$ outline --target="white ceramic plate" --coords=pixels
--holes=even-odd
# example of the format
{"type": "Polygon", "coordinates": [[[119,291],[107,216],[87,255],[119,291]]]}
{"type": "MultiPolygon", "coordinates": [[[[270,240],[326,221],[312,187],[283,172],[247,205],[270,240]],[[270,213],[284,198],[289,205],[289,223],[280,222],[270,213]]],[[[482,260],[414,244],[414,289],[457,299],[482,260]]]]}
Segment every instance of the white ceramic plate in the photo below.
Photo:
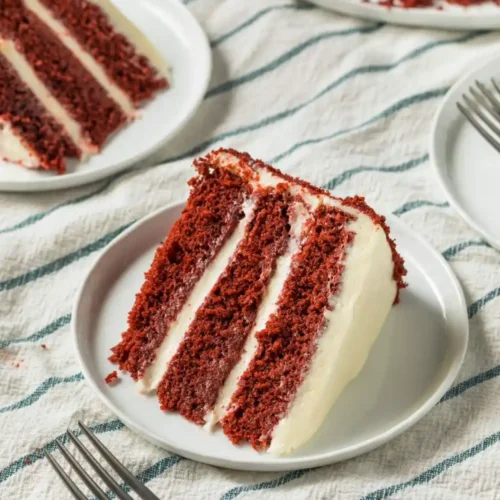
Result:
{"type": "Polygon", "coordinates": [[[385,443],[413,425],[435,405],[454,381],[465,355],[468,337],[468,323],[465,301],[459,284],[443,257],[395,218],[389,218],[399,248],[407,263],[409,288],[403,292],[401,303],[393,309],[359,377],[349,386],[333,408],[323,426],[312,440],[292,456],[280,457],[257,453],[249,446],[234,447],[220,430],[212,434],[174,414],[166,414],[161,411],[155,396],[147,397],[137,392],[131,379],[123,374],[117,386],[109,387],[103,380],[115,367],[107,360],[110,348],[118,343],[126,326],[127,314],[143,281],[143,274],[149,267],[156,248],[180,214],[184,204],[163,208],[137,224],[106,249],[87,276],[77,296],[73,312],[72,328],[77,352],[86,379],[105,403],[127,426],[154,443],[180,455],[214,465],[246,470],[287,470],[325,465],[361,454],[385,443]]]}
{"type": "Polygon", "coordinates": [[[211,73],[212,61],[210,48],[206,36],[195,19],[179,0],[113,0],[116,5],[145,33],[172,67],[172,85],[170,89],[160,94],[141,111],[141,117],[114,136],[98,155],[94,156],[88,161],[70,168],[68,174],[62,175],[41,171],[31,171],[19,166],[0,161],[0,190],[9,191],[42,191],[73,187],[101,179],[135,164],[153,153],[181,128],[194,113],[202,100],[207,89],[211,73]]]}
{"type": "Polygon", "coordinates": [[[377,0],[309,0],[310,2],[329,9],[349,15],[383,22],[403,25],[428,27],[446,29],[477,30],[496,29],[500,28],[500,8],[492,2],[464,8],[456,5],[451,5],[443,0],[437,0],[434,8],[422,8],[406,9],[394,7],[390,8],[379,5],[377,0]],[[437,10],[438,5],[443,10],[437,10]]]}
{"type": "Polygon", "coordinates": [[[498,189],[500,185],[500,154],[486,142],[461,114],[456,106],[457,102],[476,80],[489,83],[492,77],[500,78],[500,57],[484,62],[468,74],[449,91],[437,112],[432,130],[430,150],[430,156],[440,182],[450,202],[460,215],[493,246],[500,250],[500,198],[498,189]]]}

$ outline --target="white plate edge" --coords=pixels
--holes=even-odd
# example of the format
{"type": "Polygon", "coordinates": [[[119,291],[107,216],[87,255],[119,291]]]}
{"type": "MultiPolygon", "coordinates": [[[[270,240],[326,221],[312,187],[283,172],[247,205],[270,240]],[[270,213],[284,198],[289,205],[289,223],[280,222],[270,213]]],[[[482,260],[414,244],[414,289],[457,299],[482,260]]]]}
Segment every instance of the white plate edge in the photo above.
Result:
{"type": "Polygon", "coordinates": [[[322,8],[365,19],[380,21],[398,25],[434,28],[445,30],[466,30],[470,31],[496,29],[500,28],[500,7],[497,18],[487,13],[467,12],[471,7],[464,8],[464,12],[448,12],[422,8],[395,8],[390,9],[386,7],[362,2],[362,0],[308,0],[322,8]]]}

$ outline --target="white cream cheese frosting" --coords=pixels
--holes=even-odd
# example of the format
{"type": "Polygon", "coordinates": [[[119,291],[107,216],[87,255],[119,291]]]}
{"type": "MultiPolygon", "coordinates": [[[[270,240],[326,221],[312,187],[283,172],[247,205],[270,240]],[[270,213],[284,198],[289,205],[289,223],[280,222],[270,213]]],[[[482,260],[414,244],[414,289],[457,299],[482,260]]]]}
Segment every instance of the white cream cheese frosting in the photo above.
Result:
{"type": "Polygon", "coordinates": [[[13,130],[9,122],[5,121],[0,116],[0,158],[13,163],[17,163],[27,168],[32,169],[40,168],[40,163],[36,155],[27,148],[23,143],[20,137],[17,136],[13,130]]]}

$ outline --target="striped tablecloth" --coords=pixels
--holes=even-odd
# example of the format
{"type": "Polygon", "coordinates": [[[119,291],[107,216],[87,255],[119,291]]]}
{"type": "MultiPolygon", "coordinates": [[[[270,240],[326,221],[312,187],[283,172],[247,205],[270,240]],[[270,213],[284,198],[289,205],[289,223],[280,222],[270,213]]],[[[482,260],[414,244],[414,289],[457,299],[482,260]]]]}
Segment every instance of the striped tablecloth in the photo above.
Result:
{"type": "Polygon", "coordinates": [[[298,499],[357,498],[494,499],[500,482],[500,423],[498,418],[500,398],[500,255],[486,244],[452,211],[435,181],[427,154],[431,119],[446,90],[480,58],[500,50],[500,34],[488,32],[456,33],[394,27],[345,17],[285,0],[192,0],[186,3],[208,32],[213,50],[214,68],[210,89],[196,117],[154,161],[160,165],[129,171],[93,185],[67,191],[44,194],[0,194],[0,499],[61,499],[69,497],[43,457],[42,450],[55,450],[55,442],[78,417],[89,423],[107,445],[162,498],[197,499],[269,498],[298,499]],[[151,445],[128,430],[103,406],[84,381],[75,360],[69,328],[71,308],[75,292],[88,268],[106,245],[134,221],[161,206],[185,197],[192,157],[220,144],[248,151],[290,173],[331,189],[338,195],[360,193],[425,236],[448,259],[464,287],[469,306],[471,346],[458,380],[443,402],[411,430],[389,444],[362,457],[328,467],[285,473],[249,473],[225,470],[184,460],[151,445]]]}

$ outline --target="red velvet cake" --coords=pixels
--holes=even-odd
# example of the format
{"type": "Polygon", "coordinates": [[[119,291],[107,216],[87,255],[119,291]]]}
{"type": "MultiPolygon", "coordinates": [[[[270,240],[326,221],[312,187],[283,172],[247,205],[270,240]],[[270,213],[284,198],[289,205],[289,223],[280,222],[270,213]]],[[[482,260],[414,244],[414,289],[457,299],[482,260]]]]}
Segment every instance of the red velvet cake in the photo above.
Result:
{"type": "Polygon", "coordinates": [[[289,177],[268,165],[232,150],[218,150],[194,162],[198,174],[190,183],[192,191],[182,214],[159,249],[129,316],[129,327],[109,359],[132,376],[141,392],[157,392],[162,410],[179,413],[187,419],[210,430],[219,426],[233,443],[249,442],[255,449],[281,454],[295,450],[313,436],[346,386],[360,372],[393,304],[398,302],[406,271],[384,220],[359,197],[339,199],[303,181],[289,177]]]}
{"type": "Polygon", "coordinates": [[[31,168],[41,168],[65,172],[66,158],[87,156],[99,152],[111,136],[127,122],[137,116],[137,108],[150,99],[159,91],[168,87],[168,67],[144,36],[107,0],[0,0],[0,126],[0,158],[31,168]]]}

